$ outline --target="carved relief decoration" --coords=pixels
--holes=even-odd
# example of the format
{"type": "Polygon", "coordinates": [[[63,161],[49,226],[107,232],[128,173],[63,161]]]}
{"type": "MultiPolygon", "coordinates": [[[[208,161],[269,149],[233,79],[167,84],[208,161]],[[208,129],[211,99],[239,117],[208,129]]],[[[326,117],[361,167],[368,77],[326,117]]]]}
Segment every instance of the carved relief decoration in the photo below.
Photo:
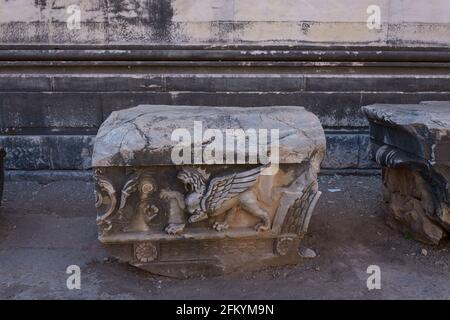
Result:
{"type": "Polygon", "coordinates": [[[116,210],[117,202],[116,193],[113,185],[103,174],[102,170],[96,168],[94,177],[95,189],[95,204],[96,208],[100,208],[106,206],[104,213],[98,216],[96,220],[98,226],[102,229],[102,233],[105,233],[111,230],[112,227],[111,218],[113,214],[116,210]]]}

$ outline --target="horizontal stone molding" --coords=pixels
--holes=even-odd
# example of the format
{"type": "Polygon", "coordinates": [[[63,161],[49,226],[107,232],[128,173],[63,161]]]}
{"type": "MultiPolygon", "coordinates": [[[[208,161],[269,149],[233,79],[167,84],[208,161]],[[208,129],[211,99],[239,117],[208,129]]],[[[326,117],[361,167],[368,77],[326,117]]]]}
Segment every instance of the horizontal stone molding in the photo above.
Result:
{"type": "MultiPolygon", "coordinates": [[[[93,144],[96,135],[18,135],[16,136],[0,136],[0,144],[6,148],[7,154],[5,161],[6,169],[13,170],[85,170],[91,168],[91,160],[93,144]]],[[[327,153],[322,164],[322,168],[329,169],[370,169],[377,168],[376,164],[367,159],[368,134],[350,133],[338,133],[326,132],[327,146],[327,153]]]]}
{"type": "Polygon", "coordinates": [[[6,169],[23,170],[43,170],[47,169],[74,170],[81,170],[91,168],[91,159],[93,144],[95,136],[89,135],[76,135],[72,136],[64,135],[56,135],[51,136],[45,135],[26,136],[0,136],[0,144],[6,149],[7,153],[5,160],[5,165],[6,169]]]}
{"type": "Polygon", "coordinates": [[[0,44],[0,61],[113,61],[164,61],[168,63],[179,61],[218,61],[222,62],[231,61],[279,61],[349,62],[436,62],[446,63],[450,62],[450,53],[447,47],[421,46],[410,46],[392,45],[388,46],[328,45],[323,46],[297,45],[292,46],[267,44],[253,45],[137,45],[130,44],[116,45],[69,45],[65,44],[55,45],[42,44],[18,45],[10,45],[0,44]]]}
{"type": "MultiPolygon", "coordinates": [[[[382,101],[388,103],[417,103],[424,100],[441,100],[450,99],[450,92],[403,92],[398,87],[399,92],[390,92],[376,91],[372,92],[356,91],[271,91],[215,91],[220,85],[237,88],[238,84],[253,86],[257,86],[257,82],[240,79],[226,81],[223,79],[214,84],[214,80],[205,91],[167,91],[133,91],[85,91],[7,92],[0,92],[0,133],[12,135],[21,134],[95,134],[102,121],[113,111],[131,107],[141,104],[148,104],[234,106],[252,107],[256,105],[265,106],[290,105],[302,106],[317,115],[325,128],[340,129],[367,128],[367,121],[360,110],[361,106],[382,101]]],[[[330,87],[339,85],[335,78],[325,78],[323,84],[317,79],[310,85],[323,90],[330,82],[330,87]]],[[[301,79],[293,79],[277,82],[281,86],[301,86],[301,79]]],[[[83,89],[85,84],[79,79],[73,82],[73,89],[83,89]]],[[[177,86],[188,85],[192,88],[196,84],[187,84],[188,80],[176,78],[173,82],[182,81],[177,86]]],[[[120,83],[126,84],[128,78],[124,78],[121,83],[118,79],[112,80],[114,88],[120,87],[120,83]]],[[[143,86],[156,84],[155,79],[142,79],[143,86]]],[[[60,77],[61,85],[69,89],[70,80],[60,77]]],[[[269,89],[272,82],[266,78],[267,82],[262,79],[262,85],[269,89]]],[[[431,80],[438,88],[440,80],[436,78],[431,80]]],[[[348,85],[358,86],[353,78],[348,85]]],[[[440,82],[445,83],[450,80],[443,78],[440,82]]],[[[377,83],[382,86],[383,80],[379,79],[377,83]]],[[[98,79],[100,90],[102,81],[98,79]]],[[[345,83],[349,79],[341,79],[345,83]]],[[[132,85],[139,86],[138,82],[132,85]]],[[[409,83],[414,84],[415,80],[409,83]]]]}
{"type": "Polygon", "coordinates": [[[151,74],[133,73],[43,73],[6,73],[0,74],[0,92],[122,92],[132,91],[147,92],[301,92],[305,91],[310,92],[447,92],[450,85],[450,73],[399,74],[355,73],[330,73],[324,74],[302,73],[284,73],[280,74],[272,73],[174,73],[161,74],[156,72],[151,74]]]}

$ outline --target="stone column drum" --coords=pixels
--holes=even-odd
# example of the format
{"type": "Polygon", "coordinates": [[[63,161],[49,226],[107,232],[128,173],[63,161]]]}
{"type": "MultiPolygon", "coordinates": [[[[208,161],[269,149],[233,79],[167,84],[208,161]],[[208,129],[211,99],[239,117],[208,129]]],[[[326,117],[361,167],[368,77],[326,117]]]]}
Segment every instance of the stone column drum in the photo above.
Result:
{"type": "Polygon", "coordinates": [[[157,274],[178,277],[205,275],[216,275],[238,270],[253,270],[267,266],[294,263],[299,261],[298,246],[307,229],[315,205],[321,193],[318,189],[317,174],[325,152],[325,135],[317,117],[301,107],[258,107],[252,108],[143,105],[130,109],[113,112],[101,126],[96,138],[93,156],[93,166],[95,170],[95,188],[99,239],[114,256],[133,265],[157,274]],[[258,136],[258,147],[270,151],[265,154],[250,147],[258,136]],[[244,140],[237,138],[238,133],[245,133],[244,140]]]}
{"type": "Polygon", "coordinates": [[[436,244],[449,235],[450,229],[450,195],[449,191],[450,171],[450,102],[425,102],[420,104],[406,105],[377,104],[363,107],[363,111],[368,118],[370,126],[370,157],[382,166],[382,174],[384,190],[384,199],[388,210],[387,220],[388,224],[404,233],[408,233],[417,240],[427,243],[436,244]]]}

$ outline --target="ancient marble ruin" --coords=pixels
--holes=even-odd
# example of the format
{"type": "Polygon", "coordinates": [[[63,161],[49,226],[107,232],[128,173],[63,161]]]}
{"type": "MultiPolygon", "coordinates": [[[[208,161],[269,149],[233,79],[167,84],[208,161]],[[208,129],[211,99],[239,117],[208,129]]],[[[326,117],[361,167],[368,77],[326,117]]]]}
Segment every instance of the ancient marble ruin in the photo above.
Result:
{"type": "Polygon", "coordinates": [[[450,102],[425,102],[414,105],[401,105],[377,104],[363,107],[363,111],[370,121],[370,155],[382,168],[382,172],[384,191],[384,197],[388,213],[387,220],[390,225],[425,243],[437,244],[442,239],[448,236],[450,229],[450,195],[449,191],[450,171],[450,102]]]}
{"type": "Polygon", "coordinates": [[[4,149],[2,148],[0,148],[0,206],[2,202],[4,183],[4,158],[6,154],[4,149]]]}
{"type": "Polygon", "coordinates": [[[257,107],[251,108],[141,105],[134,108],[113,112],[102,125],[96,137],[93,155],[93,166],[95,170],[95,189],[99,238],[112,255],[135,266],[157,274],[176,277],[216,275],[237,270],[253,270],[274,265],[296,263],[300,259],[298,247],[308,228],[312,213],[321,193],[318,189],[317,174],[325,152],[325,135],[317,117],[301,107],[257,107]]]}

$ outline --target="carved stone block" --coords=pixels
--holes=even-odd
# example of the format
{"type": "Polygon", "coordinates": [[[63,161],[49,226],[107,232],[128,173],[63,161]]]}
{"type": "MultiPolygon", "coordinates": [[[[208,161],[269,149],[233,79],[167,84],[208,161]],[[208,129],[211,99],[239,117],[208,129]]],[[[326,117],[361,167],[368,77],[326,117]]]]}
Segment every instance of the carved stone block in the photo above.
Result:
{"type": "Polygon", "coordinates": [[[450,232],[450,195],[449,191],[450,171],[450,102],[429,102],[416,105],[397,105],[379,104],[363,107],[363,111],[369,119],[370,127],[370,157],[382,166],[382,171],[384,190],[384,197],[388,212],[388,224],[402,231],[409,233],[416,239],[427,243],[436,244],[450,232]]]}
{"type": "Polygon", "coordinates": [[[137,107],[112,113],[100,128],[94,145],[93,160],[99,239],[113,255],[138,267],[159,274],[177,277],[204,275],[215,275],[237,270],[250,270],[270,266],[297,262],[299,258],[297,247],[307,229],[315,205],[320,195],[317,182],[317,174],[325,152],[325,135],[317,117],[301,107],[221,108],[211,107],[143,105],[137,107]]]}

